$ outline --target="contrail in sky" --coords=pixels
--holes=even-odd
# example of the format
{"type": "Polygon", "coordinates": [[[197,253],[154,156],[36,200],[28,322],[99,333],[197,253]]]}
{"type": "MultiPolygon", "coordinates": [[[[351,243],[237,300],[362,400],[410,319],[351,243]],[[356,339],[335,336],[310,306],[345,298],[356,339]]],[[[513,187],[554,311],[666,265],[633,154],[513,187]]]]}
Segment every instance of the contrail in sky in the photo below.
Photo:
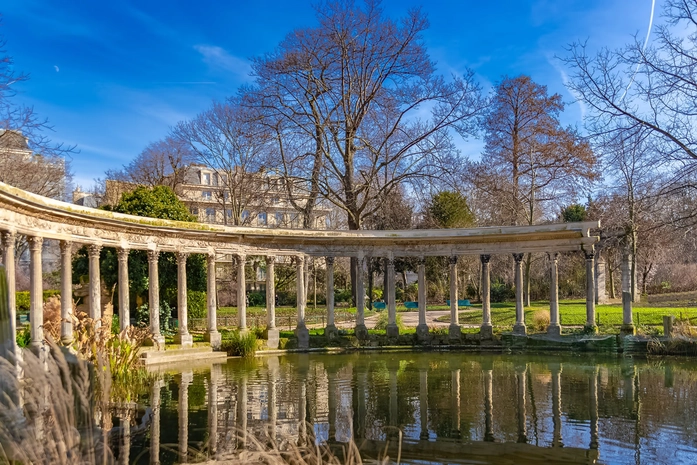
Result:
{"type": "MultiPolygon", "coordinates": [[[[650,19],[645,40],[642,49],[642,55],[645,50],[649,41],[654,17],[654,13],[656,0],[652,0],[652,5],[650,19]]],[[[622,101],[626,95],[632,84],[639,69],[640,65],[641,64],[637,64],[636,68],[628,84],[621,97],[620,96],[620,101],[622,101]]]]}

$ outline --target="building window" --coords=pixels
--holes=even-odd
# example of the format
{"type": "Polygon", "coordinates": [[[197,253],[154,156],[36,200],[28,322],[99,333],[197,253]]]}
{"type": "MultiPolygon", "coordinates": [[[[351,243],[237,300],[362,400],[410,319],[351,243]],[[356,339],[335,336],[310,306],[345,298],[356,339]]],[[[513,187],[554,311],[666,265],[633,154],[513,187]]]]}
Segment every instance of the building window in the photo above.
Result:
{"type": "Polygon", "coordinates": [[[205,185],[210,185],[211,183],[211,174],[209,173],[202,173],[201,176],[201,183],[205,185]]]}
{"type": "Polygon", "coordinates": [[[212,198],[212,192],[210,191],[202,191],[202,198],[206,200],[211,200],[212,198]]]}
{"type": "Polygon", "coordinates": [[[292,227],[296,228],[300,226],[299,217],[298,213],[292,213],[291,216],[291,227],[292,227]]]}
{"type": "Polygon", "coordinates": [[[214,208],[206,208],[206,221],[209,222],[215,222],[215,220],[216,212],[214,208]]]}
{"type": "Polygon", "coordinates": [[[277,225],[282,225],[284,222],[284,213],[282,212],[276,212],[275,217],[275,221],[277,225]]]}
{"type": "Polygon", "coordinates": [[[232,216],[232,210],[227,208],[226,213],[227,218],[231,218],[232,216]]]}
{"type": "Polygon", "coordinates": [[[263,225],[267,225],[267,214],[264,212],[260,212],[258,215],[258,224],[263,225]]]}
{"type": "Polygon", "coordinates": [[[247,221],[249,217],[249,212],[246,210],[245,209],[242,213],[242,219],[243,221],[247,221]]]}
{"type": "Polygon", "coordinates": [[[193,215],[198,216],[199,212],[198,208],[196,207],[191,207],[190,212],[193,215]]]}
{"type": "Polygon", "coordinates": [[[280,198],[278,197],[273,197],[272,202],[273,200],[273,204],[277,204],[280,203],[280,198]]]}

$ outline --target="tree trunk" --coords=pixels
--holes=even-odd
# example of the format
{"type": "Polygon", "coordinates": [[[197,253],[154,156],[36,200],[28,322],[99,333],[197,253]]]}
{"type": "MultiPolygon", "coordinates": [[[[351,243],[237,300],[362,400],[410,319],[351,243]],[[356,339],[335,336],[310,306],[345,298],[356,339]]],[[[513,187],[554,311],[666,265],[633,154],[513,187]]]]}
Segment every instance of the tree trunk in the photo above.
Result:
{"type": "Polygon", "coordinates": [[[615,300],[616,296],[615,290],[614,273],[614,265],[613,265],[611,256],[608,253],[608,260],[607,265],[608,275],[610,283],[610,298],[615,300]]]}

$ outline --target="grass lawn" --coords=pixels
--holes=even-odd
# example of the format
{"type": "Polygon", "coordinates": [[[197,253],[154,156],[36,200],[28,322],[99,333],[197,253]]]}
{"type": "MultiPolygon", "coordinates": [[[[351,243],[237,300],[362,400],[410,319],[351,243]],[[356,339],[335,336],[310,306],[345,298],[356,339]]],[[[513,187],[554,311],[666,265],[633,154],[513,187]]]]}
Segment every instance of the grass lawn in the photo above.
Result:
{"type": "MultiPolygon", "coordinates": [[[[633,306],[634,325],[654,326],[663,325],[663,315],[673,315],[677,318],[689,318],[693,324],[697,323],[697,307],[653,307],[640,304],[633,306]]],[[[586,300],[564,300],[559,302],[560,320],[561,326],[583,326],[586,321],[586,300]]],[[[618,304],[596,305],[596,325],[601,326],[620,326],[622,322],[622,306],[618,304]]],[[[512,327],[515,322],[515,302],[510,302],[491,304],[492,324],[496,326],[512,327]]],[[[481,304],[472,306],[476,310],[460,314],[460,324],[466,324],[481,325],[482,321],[481,304]]],[[[549,302],[532,302],[531,306],[525,308],[525,314],[526,322],[531,322],[536,311],[549,312],[549,302]]],[[[446,316],[443,321],[449,321],[449,317],[446,316]]]]}

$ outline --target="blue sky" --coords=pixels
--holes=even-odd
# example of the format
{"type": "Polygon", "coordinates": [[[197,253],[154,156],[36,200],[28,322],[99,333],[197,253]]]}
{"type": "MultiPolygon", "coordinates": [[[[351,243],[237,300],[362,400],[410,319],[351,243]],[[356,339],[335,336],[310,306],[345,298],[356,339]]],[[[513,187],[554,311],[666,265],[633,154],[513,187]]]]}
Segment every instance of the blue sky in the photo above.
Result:
{"type": "MultiPolygon", "coordinates": [[[[239,85],[249,80],[248,58],[270,51],[294,28],[315,25],[313,1],[257,0],[253,2],[202,0],[195,2],[169,1],[97,1],[3,0],[0,11],[3,16],[0,32],[7,41],[6,50],[15,60],[15,68],[30,74],[31,80],[20,85],[17,100],[34,106],[36,112],[50,120],[55,129],[53,140],[77,145],[80,152],[72,156],[75,182],[86,188],[107,169],[125,165],[149,143],[165,136],[169,127],[206,109],[215,100],[234,94],[239,85]]],[[[383,8],[392,18],[404,15],[409,8],[421,6],[431,22],[425,38],[429,52],[442,74],[459,73],[470,66],[486,90],[503,75],[528,74],[571,103],[574,97],[564,88],[564,67],[554,56],[565,55],[564,45],[576,40],[587,40],[590,48],[619,46],[631,40],[634,34],[645,37],[653,0],[509,0],[491,1],[383,0],[383,8]]],[[[563,118],[566,124],[581,124],[582,109],[579,104],[570,104],[563,118]]],[[[457,142],[466,155],[476,157],[481,146],[477,141],[457,142]]],[[[656,22],[660,22],[661,0],[656,0],[656,22]]]]}

